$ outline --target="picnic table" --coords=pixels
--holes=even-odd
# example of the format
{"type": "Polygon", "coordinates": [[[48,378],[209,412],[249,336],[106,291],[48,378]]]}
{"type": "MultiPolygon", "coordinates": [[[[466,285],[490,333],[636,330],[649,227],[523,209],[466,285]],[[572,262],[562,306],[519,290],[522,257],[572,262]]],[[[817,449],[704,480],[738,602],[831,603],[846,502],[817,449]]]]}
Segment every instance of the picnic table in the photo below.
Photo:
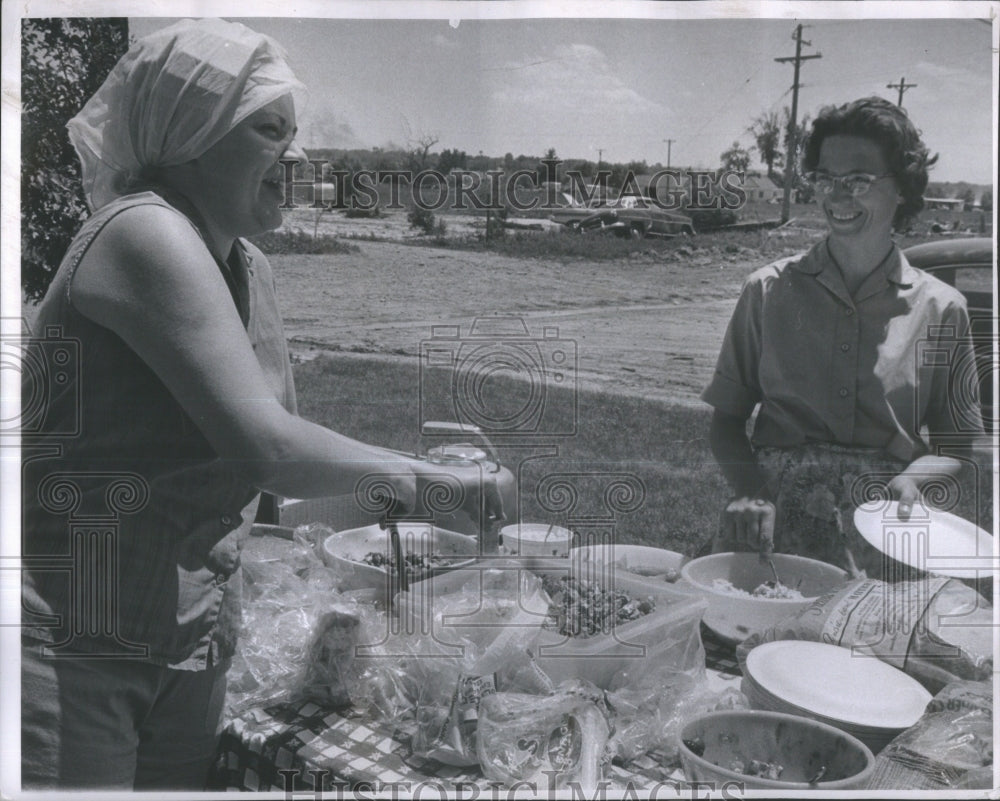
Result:
{"type": "MultiPolygon", "coordinates": [[[[410,746],[413,730],[384,724],[352,708],[327,708],[308,700],[250,709],[229,722],[224,731],[210,785],[215,790],[267,792],[391,792],[393,784],[408,792],[418,785],[432,785],[449,793],[468,792],[472,786],[489,792],[490,783],[476,767],[456,767],[415,755],[410,746]]],[[[674,765],[665,765],[655,751],[625,765],[611,764],[605,775],[612,791],[615,787],[649,788],[661,783],[678,783],[684,776],[674,765]]],[[[705,647],[707,675],[711,689],[720,691],[728,687],[739,688],[740,674],[733,649],[702,626],[702,640],[705,647]]]]}

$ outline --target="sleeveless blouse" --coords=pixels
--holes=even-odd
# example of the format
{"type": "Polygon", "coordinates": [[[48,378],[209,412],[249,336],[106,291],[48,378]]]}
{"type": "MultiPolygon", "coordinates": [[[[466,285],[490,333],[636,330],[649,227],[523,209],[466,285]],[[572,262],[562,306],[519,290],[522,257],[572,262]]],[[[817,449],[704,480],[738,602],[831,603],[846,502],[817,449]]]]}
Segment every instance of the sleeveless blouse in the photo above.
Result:
{"type": "MultiPolygon", "coordinates": [[[[129,208],[152,203],[180,213],[153,191],[114,200],[86,221],[65,255],[22,348],[22,514],[23,632],[46,643],[55,656],[81,654],[114,658],[136,658],[176,668],[198,670],[232,655],[239,632],[241,593],[239,549],[254,520],[259,494],[232,464],[219,458],[199,428],[156,375],[117,334],[81,314],[73,305],[72,276],[92,241],[112,218],[129,208]]],[[[294,414],[295,398],[288,353],[269,264],[261,252],[244,240],[237,240],[231,266],[219,263],[261,368],[276,399],[294,414]]]]}

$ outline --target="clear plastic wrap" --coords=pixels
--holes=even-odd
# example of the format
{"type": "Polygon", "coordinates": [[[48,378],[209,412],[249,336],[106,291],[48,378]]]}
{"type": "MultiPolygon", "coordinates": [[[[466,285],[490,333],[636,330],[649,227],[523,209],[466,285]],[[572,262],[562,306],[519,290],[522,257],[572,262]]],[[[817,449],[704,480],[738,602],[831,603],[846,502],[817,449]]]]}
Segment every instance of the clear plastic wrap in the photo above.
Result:
{"type": "Polygon", "coordinates": [[[502,782],[510,786],[518,782],[530,782],[543,794],[576,785],[589,796],[596,790],[608,758],[607,743],[611,730],[607,709],[603,702],[603,691],[585,682],[577,680],[562,683],[551,695],[543,696],[509,692],[494,693],[482,699],[479,708],[479,733],[477,751],[482,770],[489,780],[502,782]]]}
{"type": "Polygon", "coordinates": [[[354,666],[355,646],[380,626],[374,607],[334,591],[335,579],[316,554],[306,526],[289,539],[268,533],[251,535],[240,556],[244,575],[243,622],[240,643],[228,674],[226,715],[232,718],[248,708],[308,697],[329,706],[347,705],[360,686],[360,671],[354,666]]]}
{"type": "Polygon", "coordinates": [[[711,688],[703,673],[692,672],[661,676],[663,683],[649,682],[640,687],[608,691],[606,698],[614,728],[608,744],[609,751],[614,758],[623,762],[631,761],[648,752],[655,751],[670,765],[680,765],[676,734],[687,720],[697,715],[713,711],[750,708],[744,694],[734,687],[718,691],[711,688]]]}
{"type": "Polygon", "coordinates": [[[432,629],[438,635],[434,637],[415,635],[397,638],[392,645],[405,648],[412,656],[409,660],[409,677],[419,689],[415,703],[416,732],[410,744],[416,754],[454,765],[473,765],[478,763],[477,749],[478,711],[483,698],[499,691],[521,690],[531,692],[548,691],[551,687],[543,673],[532,666],[532,649],[540,631],[543,617],[537,613],[545,604],[540,581],[528,571],[483,570],[456,592],[434,598],[432,629]],[[459,627],[449,627],[448,620],[461,620],[459,627]]]}
{"type": "Polygon", "coordinates": [[[836,592],[817,598],[808,608],[764,631],[753,634],[737,647],[737,657],[742,668],[751,649],[765,642],[791,639],[819,641],[867,651],[910,675],[934,694],[951,681],[962,679],[977,681],[990,678],[993,667],[993,607],[972,588],[958,580],[932,576],[917,581],[892,583],[869,579],[851,582],[836,592]]]}
{"type": "Polygon", "coordinates": [[[868,785],[868,789],[917,789],[922,790],[991,789],[993,785],[993,698],[991,682],[956,681],[948,685],[931,701],[922,717],[916,724],[900,734],[876,756],[875,770],[868,785]]]}

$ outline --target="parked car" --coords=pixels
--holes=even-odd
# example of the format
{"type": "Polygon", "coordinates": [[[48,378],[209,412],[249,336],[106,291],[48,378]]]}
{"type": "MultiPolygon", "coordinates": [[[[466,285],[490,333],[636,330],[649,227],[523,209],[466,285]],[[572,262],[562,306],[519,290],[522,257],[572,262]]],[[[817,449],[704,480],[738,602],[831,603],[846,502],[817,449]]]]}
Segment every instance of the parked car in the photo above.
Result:
{"type": "Polygon", "coordinates": [[[582,232],[601,231],[634,238],[643,238],[649,236],[670,237],[695,234],[693,220],[686,215],[660,208],[653,201],[636,196],[623,196],[611,204],[587,208],[561,209],[553,214],[551,218],[582,232]]]}
{"type": "Polygon", "coordinates": [[[994,406],[993,385],[997,372],[997,355],[998,341],[994,329],[994,279],[996,272],[996,258],[992,240],[988,238],[950,238],[912,246],[904,251],[910,264],[931,274],[959,290],[966,297],[970,318],[971,333],[974,343],[983,422],[987,431],[997,430],[998,414],[994,406]]]}

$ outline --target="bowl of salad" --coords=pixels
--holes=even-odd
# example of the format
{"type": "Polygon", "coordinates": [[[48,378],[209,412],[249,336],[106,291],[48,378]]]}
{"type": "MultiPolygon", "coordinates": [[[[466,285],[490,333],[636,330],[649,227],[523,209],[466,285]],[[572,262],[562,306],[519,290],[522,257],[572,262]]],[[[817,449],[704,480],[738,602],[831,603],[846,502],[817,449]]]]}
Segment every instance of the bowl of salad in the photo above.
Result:
{"type": "MultiPolygon", "coordinates": [[[[322,559],[338,574],[340,590],[377,589],[389,593],[397,566],[389,530],[373,525],[340,531],[326,537],[322,544],[322,559]]],[[[407,584],[424,579],[435,574],[471,564],[479,553],[479,544],[477,538],[455,532],[425,522],[400,522],[395,525],[399,535],[400,553],[407,584]]]]}
{"type": "Polygon", "coordinates": [[[694,559],[681,566],[681,581],[696,590],[707,599],[709,605],[704,617],[705,625],[723,639],[732,643],[740,642],[753,633],[764,629],[810,606],[815,598],[837,590],[848,580],[848,574],[840,568],[817,560],[790,554],[774,553],[771,558],[774,569],[755,552],[724,552],[694,559]]]}

